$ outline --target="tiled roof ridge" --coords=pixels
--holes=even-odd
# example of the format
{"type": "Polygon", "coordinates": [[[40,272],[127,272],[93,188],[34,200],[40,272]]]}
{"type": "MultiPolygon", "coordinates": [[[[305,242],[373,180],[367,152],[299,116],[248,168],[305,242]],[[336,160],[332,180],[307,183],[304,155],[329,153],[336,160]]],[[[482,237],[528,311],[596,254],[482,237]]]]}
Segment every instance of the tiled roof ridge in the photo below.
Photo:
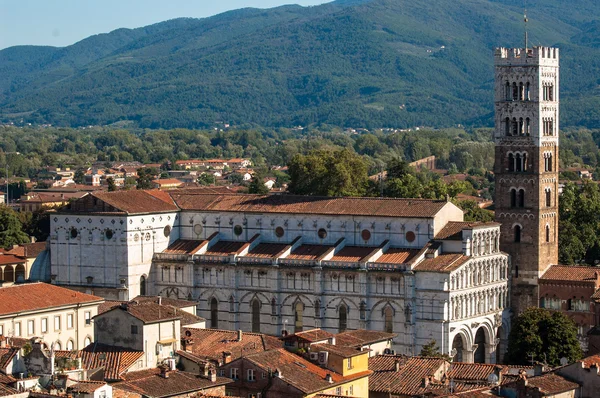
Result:
{"type": "MultiPolygon", "coordinates": [[[[190,329],[203,331],[218,332],[224,332],[237,335],[238,331],[236,330],[229,330],[223,329],[209,328],[203,329],[199,328],[187,327],[184,329],[190,329]]],[[[250,332],[243,331],[243,336],[251,335],[252,336],[263,337],[267,336],[264,333],[250,332]]]]}

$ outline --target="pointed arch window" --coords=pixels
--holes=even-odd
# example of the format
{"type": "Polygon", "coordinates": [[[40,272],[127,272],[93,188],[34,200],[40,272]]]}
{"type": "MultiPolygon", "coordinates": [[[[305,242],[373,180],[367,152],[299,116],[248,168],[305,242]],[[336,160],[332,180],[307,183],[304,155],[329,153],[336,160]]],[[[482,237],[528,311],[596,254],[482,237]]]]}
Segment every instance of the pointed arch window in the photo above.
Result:
{"type": "Polygon", "coordinates": [[[251,304],[252,310],[252,332],[255,333],[260,333],[260,303],[258,299],[254,299],[251,304]]]}
{"type": "Polygon", "coordinates": [[[347,330],[347,322],[348,310],[345,304],[340,305],[340,306],[338,310],[338,317],[339,315],[338,322],[338,330],[340,334],[346,330],[347,330]]]}
{"type": "Polygon", "coordinates": [[[384,310],[384,322],[385,332],[389,333],[393,333],[393,316],[394,316],[392,307],[388,305],[384,310]]]}
{"type": "Polygon", "coordinates": [[[211,317],[210,320],[211,328],[215,328],[214,329],[218,328],[218,303],[217,299],[213,297],[210,302],[210,313],[211,317]]]}
{"type": "Polygon", "coordinates": [[[294,331],[295,333],[300,332],[303,330],[303,314],[304,306],[302,302],[296,302],[294,306],[294,331]]]}
{"type": "Polygon", "coordinates": [[[147,294],[146,289],[146,277],[142,275],[140,278],[140,294],[141,296],[145,296],[147,294]]]}

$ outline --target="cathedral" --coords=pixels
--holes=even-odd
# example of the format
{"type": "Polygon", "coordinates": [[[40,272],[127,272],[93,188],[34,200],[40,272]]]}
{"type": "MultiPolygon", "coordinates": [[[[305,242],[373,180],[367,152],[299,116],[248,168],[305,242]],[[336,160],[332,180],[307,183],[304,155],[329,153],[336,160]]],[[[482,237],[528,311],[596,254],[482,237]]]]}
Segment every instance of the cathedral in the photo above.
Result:
{"type": "Polygon", "coordinates": [[[548,266],[557,263],[558,65],[558,49],[536,47],[528,49],[497,49],[495,53],[496,163],[496,223],[464,222],[462,211],[449,201],[412,199],[315,197],[218,193],[208,190],[93,192],[72,203],[69,210],[54,215],[51,221],[51,282],[111,299],[127,300],[140,295],[154,294],[197,301],[199,315],[207,318],[207,327],[283,335],[316,327],[332,332],[363,328],[396,333],[392,347],[398,354],[417,355],[425,344],[434,339],[442,352],[459,361],[496,363],[505,350],[512,309],[516,313],[538,302],[538,278],[548,266]]]}

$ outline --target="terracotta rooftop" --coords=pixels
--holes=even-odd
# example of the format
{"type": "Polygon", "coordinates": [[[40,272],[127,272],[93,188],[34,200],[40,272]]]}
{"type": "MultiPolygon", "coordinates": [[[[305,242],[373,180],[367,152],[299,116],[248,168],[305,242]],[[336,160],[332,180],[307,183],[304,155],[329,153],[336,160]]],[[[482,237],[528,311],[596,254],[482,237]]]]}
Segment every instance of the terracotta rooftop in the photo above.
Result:
{"type": "Polygon", "coordinates": [[[468,363],[454,362],[452,365],[448,374],[449,378],[464,381],[478,381],[485,382],[490,375],[494,373],[496,366],[501,366],[503,375],[508,370],[505,366],[492,364],[468,363]]]}
{"type": "Polygon", "coordinates": [[[136,351],[121,347],[111,346],[97,343],[93,343],[81,350],[82,366],[84,369],[91,370],[102,368],[104,369],[104,379],[109,381],[120,380],[122,375],[134,364],[143,357],[144,351],[136,351]]]}
{"type": "MultiPolygon", "coordinates": [[[[545,396],[558,394],[580,388],[580,385],[570,381],[559,375],[554,373],[548,373],[543,375],[527,378],[527,387],[538,389],[545,396]]],[[[506,387],[511,387],[519,381],[506,385],[506,387]]]]}
{"type": "Polygon", "coordinates": [[[188,240],[178,239],[169,245],[167,249],[163,250],[163,253],[174,254],[184,254],[191,255],[196,253],[207,241],[201,240],[188,240]]]}
{"type": "Polygon", "coordinates": [[[96,303],[100,304],[104,299],[99,297],[52,285],[44,283],[32,283],[28,284],[15,285],[7,287],[0,287],[0,316],[20,312],[34,311],[56,307],[79,304],[96,303]]]}
{"type": "Polygon", "coordinates": [[[462,231],[466,229],[486,228],[498,226],[501,224],[493,222],[484,223],[482,222],[459,222],[449,221],[435,237],[435,239],[442,240],[462,240],[462,231]]]}
{"type": "Polygon", "coordinates": [[[575,266],[555,265],[551,265],[539,280],[552,280],[575,281],[596,281],[600,275],[600,267],[586,266],[575,266]]]}
{"type": "Polygon", "coordinates": [[[205,358],[217,362],[222,362],[222,352],[227,351],[231,352],[232,360],[244,356],[271,349],[283,347],[283,342],[275,337],[257,333],[243,332],[241,341],[238,340],[238,332],[225,330],[211,329],[183,328],[181,335],[193,341],[191,353],[200,358],[205,358]]]}
{"type": "Polygon", "coordinates": [[[286,257],[286,259],[311,260],[316,260],[328,251],[332,246],[320,245],[308,245],[302,245],[298,247],[290,253],[290,255],[286,257]]]}
{"type": "Polygon", "coordinates": [[[181,185],[183,184],[180,180],[172,178],[168,179],[163,179],[153,180],[152,183],[160,185],[181,185]]]}
{"type": "Polygon", "coordinates": [[[313,330],[308,330],[295,333],[282,338],[282,340],[287,340],[291,339],[295,337],[305,340],[309,342],[314,342],[326,340],[331,338],[335,335],[322,329],[311,329],[313,330]]]}
{"type": "Polygon", "coordinates": [[[6,373],[6,369],[7,367],[20,350],[17,348],[8,347],[10,348],[0,348],[0,371],[6,373]]]}
{"type": "Polygon", "coordinates": [[[184,210],[210,211],[219,212],[229,211],[234,212],[277,213],[353,215],[371,216],[372,215],[398,217],[416,217],[433,218],[448,202],[442,201],[415,199],[361,198],[343,197],[317,197],[286,195],[213,194],[199,194],[171,192],[172,197],[180,208],[184,210]]]}
{"type": "Polygon", "coordinates": [[[345,246],[331,258],[331,261],[355,262],[359,262],[361,260],[366,257],[376,249],[373,247],[347,246],[345,246]]]}
{"type": "Polygon", "coordinates": [[[114,384],[113,387],[119,389],[128,391],[140,394],[145,397],[154,398],[186,395],[206,389],[224,385],[233,382],[230,378],[217,377],[215,382],[212,382],[208,379],[195,374],[176,370],[168,372],[168,378],[160,376],[160,370],[156,368],[126,373],[124,381],[114,384]]]}
{"type": "MultiPolygon", "coordinates": [[[[163,306],[170,306],[180,308],[185,308],[193,306],[196,306],[196,302],[192,301],[176,299],[164,297],[160,297],[160,301],[163,306]]],[[[98,314],[100,314],[126,303],[127,301],[106,300],[104,303],[100,304],[98,310],[98,314]]],[[[151,303],[158,304],[159,300],[159,296],[138,296],[133,299],[129,301],[140,304],[151,303]]]]}
{"type": "Polygon", "coordinates": [[[404,264],[409,263],[412,259],[419,254],[420,250],[414,249],[403,249],[391,248],[385,253],[376,260],[375,261],[376,263],[399,264],[404,264]]]}
{"type": "Polygon", "coordinates": [[[418,271],[441,272],[450,272],[456,269],[462,265],[471,258],[460,253],[450,253],[448,254],[441,254],[434,258],[425,258],[414,267],[414,270],[418,271]]]}
{"type": "Polygon", "coordinates": [[[37,242],[21,245],[19,245],[8,250],[0,249],[0,251],[6,254],[9,254],[21,257],[30,258],[34,258],[38,256],[42,252],[46,249],[46,242],[37,242]]]}
{"type": "Polygon", "coordinates": [[[103,381],[94,381],[88,380],[90,381],[80,381],[68,387],[68,391],[72,393],[87,394],[93,393],[100,388],[107,384],[103,381]]]}
{"type": "MultiPolygon", "coordinates": [[[[0,265],[1,265],[21,264],[26,262],[26,259],[9,254],[1,254],[0,252],[0,265]]],[[[0,309],[1,313],[2,309],[0,309]]]]}
{"type": "Polygon", "coordinates": [[[281,372],[282,380],[287,383],[306,394],[309,394],[334,387],[336,384],[358,379],[370,375],[370,371],[361,372],[348,377],[344,377],[337,373],[320,367],[282,348],[247,356],[245,359],[265,370],[279,369],[281,372]],[[325,379],[328,374],[332,377],[333,383],[330,383],[325,379]]]}
{"type": "Polygon", "coordinates": [[[205,319],[182,310],[175,306],[163,304],[158,304],[158,300],[141,300],[139,301],[134,299],[128,302],[125,302],[106,310],[103,314],[118,310],[125,311],[134,317],[147,324],[167,321],[179,319],[181,326],[198,323],[199,322],[205,321],[205,319]]]}
{"type": "Polygon", "coordinates": [[[18,391],[14,389],[3,384],[0,384],[0,397],[3,396],[16,396],[18,395],[18,391]]]}
{"type": "Polygon", "coordinates": [[[261,243],[248,252],[247,257],[267,258],[273,258],[288,246],[290,246],[286,244],[270,243],[261,243]]]}
{"type": "Polygon", "coordinates": [[[356,330],[346,331],[335,335],[336,346],[357,347],[370,344],[381,341],[390,340],[397,336],[397,334],[371,330],[360,329],[356,330]]]}
{"type": "MultiPolygon", "coordinates": [[[[90,194],[108,205],[98,209],[97,211],[106,211],[123,212],[129,214],[151,213],[162,212],[173,212],[179,210],[167,192],[156,190],[133,190],[129,191],[97,192],[90,194]]],[[[73,203],[72,208],[77,209],[77,205],[73,203]]]]}
{"type": "Polygon", "coordinates": [[[383,355],[369,358],[369,369],[374,370],[374,374],[369,379],[369,390],[373,392],[383,392],[396,395],[419,396],[426,394],[430,391],[430,387],[424,387],[423,380],[432,376],[439,372],[448,364],[443,358],[434,358],[416,357],[408,358],[401,356],[389,355],[383,355]],[[396,361],[399,361],[399,371],[395,370],[396,361]]]}
{"type": "Polygon", "coordinates": [[[589,368],[593,365],[600,367],[600,355],[592,355],[594,356],[589,356],[580,360],[585,368],[589,368]]]}
{"type": "Polygon", "coordinates": [[[358,348],[351,346],[342,346],[334,345],[326,343],[322,343],[320,344],[316,344],[311,346],[311,350],[316,352],[321,351],[326,351],[333,354],[346,358],[352,357],[360,355],[367,354],[369,350],[365,351],[362,351],[358,348]]]}
{"type": "Polygon", "coordinates": [[[236,253],[246,244],[246,242],[238,241],[219,241],[216,243],[206,251],[206,255],[228,255],[236,253]]]}

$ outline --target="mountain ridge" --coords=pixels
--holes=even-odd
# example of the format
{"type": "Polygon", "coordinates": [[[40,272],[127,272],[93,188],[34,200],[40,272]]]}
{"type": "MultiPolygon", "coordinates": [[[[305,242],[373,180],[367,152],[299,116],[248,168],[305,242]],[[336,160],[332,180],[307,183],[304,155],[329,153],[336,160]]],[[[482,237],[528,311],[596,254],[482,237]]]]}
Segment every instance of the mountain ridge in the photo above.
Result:
{"type": "MultiPolygon", "coordinates": [[[[0,52],[0,121],[24,120],[30,122],[74,126],[111,123],[128,120],[140,127],[161,128],[184,127],[211,127],[217,120],[239,125],[288,126],[326,123],[348,127],[409,127],[421,125],[440,127],[457,124],[490,125],[492,121],[493,47],[523,42],[522,10],[513,0],[438,0],[433,3],[422,0],[344,0],[313,7],[283,6],[265,10],[245,8],[202,19],[180,18],[136,29],[121,29],[87,38],[71,46],[55,49],[45,47],[9,48],[0,52]]],[[[530,25],[532,44],[540,41],[561,46],[564,123],[598,127],[598,84],[592,74],[600,64],[600,44],[595,33],[599,31],[600,7],[589,0],[575,0],[567,5],[556,0],[534,3],[536,17],[530,25]]]]}

